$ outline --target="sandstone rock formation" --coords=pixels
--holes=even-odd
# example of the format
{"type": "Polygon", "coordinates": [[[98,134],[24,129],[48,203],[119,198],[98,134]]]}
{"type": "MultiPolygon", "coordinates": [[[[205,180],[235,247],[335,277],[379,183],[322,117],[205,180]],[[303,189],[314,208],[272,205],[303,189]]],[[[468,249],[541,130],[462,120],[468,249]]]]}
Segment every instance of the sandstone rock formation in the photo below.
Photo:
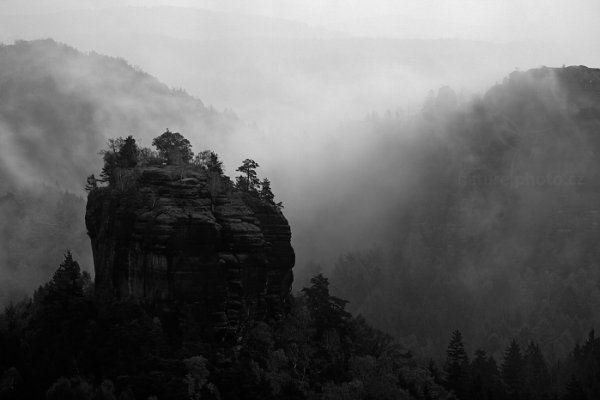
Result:
{"type": "Polygon", "coordinates": [[[183,305],[200,321],[219,331],[235,330],[247,319],[276,318],[282,314],[291,288],[295,255],[290,243],[291,231],[287,221],[279,209],[251,195],[234,190],[228,178],[209,176],[207,172],[170,166],[124,170],[117,188],[100,188],[90,192],[87,205],[86,222],[94,256],[96,291],[99,300],[129,299],[141,302],[160,302],[183,305]]]}

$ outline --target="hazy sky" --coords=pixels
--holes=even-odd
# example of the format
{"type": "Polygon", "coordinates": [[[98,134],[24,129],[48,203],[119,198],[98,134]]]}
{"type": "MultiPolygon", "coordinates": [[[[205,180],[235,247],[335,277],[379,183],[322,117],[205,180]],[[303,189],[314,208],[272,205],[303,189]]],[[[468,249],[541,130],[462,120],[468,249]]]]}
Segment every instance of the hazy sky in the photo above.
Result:
{"type": "Polygon", "coordinates": [[[361,36],[388,36],[422,38],[455,38],[488,40],[501,42],[524,40],[545,40],[566,43],[575,41],[590,44],[595,43],[600,34],[600,1],[596,0],[380,0],[182,0],[165,1],[159,0],[0,0],[0,13],[30,13],[95,7],[136,6],[151,6],[166,5],[203,8],[218,11],[256,14],[300,21],[313,25],[319,25],[361,36]]]}

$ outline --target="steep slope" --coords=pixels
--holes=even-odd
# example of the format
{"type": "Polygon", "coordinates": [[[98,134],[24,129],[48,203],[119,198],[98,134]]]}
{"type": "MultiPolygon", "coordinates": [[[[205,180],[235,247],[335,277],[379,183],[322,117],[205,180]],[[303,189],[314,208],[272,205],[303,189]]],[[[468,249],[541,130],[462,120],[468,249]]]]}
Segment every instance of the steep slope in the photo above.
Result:
{"type": "Polygon", "coordinates": [[[384,243],[391,249],[350,254],[341,258],[334,269],[332,283],[337,294],[350,300],[350,309],[367,316],[381,328],[403,337],[414,345],[439,354],[446,345],[450,332],[458,327],[470,339],[474,348],[480,347],[499,354],[514,336],[524,343],[532,339],[540,341],[544,348],[564,355],[589,328],[600,324],[598,276],[600,222],[598,205],[600,201],[600,141],[600,103],[599,98],[600,70],[583,67],[541,68],[524,72],[515,72],[481,98],[468,104],[460,104],[448,87],[429,100],[418,118],[408,121],[380,120],[372,123],[373,132],[388,137],[409,132],[408,139],[390,141],[394,159],[374,160],[370,165],[373,173],[367,173],[356,184],[376,179],[376,175],[397,177],[399,193],[388,191],[389,198],[379,201],[375,218],[382,221],[377,236],[387,238],[384,243]]]}

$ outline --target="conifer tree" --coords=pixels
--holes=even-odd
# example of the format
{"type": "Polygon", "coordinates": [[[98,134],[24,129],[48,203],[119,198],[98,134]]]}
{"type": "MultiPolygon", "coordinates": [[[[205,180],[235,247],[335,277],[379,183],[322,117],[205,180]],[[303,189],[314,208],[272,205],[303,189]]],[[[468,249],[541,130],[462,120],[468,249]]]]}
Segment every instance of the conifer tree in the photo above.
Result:
{"type": "Polygon", "coordinates": [[[248,193],[258,194],[258,189],[260,182],[257,176],[256,169],[260,166],[254,160],[250,159],[245,159],[242,163],[242,165],[235,170],[242,173],[243,175],[236,177],[236,185],[238,189],[248,193]]]}
{"type": "Polygon", "coordinates": [[[468,375],[469,360],[465,350],[461,332],[459,330],[455,330],[452,334],[448,347],[446,351],[447,357],[444,367],[446,388],[452,391],[460,398],[464,397],[466,393],[466,386],[468,375]]]}
{"type": "Polygon", "coordinates": [[[272,192],[270,184],[270,180],[268,178],[264,178],[261,183],[260,198],[269,203],[273,205],[275,204],[274,199],[274,195],[272,192]]]}
{"type": "Polygon", "coordinates": [[[470,365],[469,398],[481,400],[502,398],[503,392],[496,362],[491,355],[487,355],[485,351],[479,349],[475,352],[475,356],[470,365]]]}
{"type": "Polygon", "coordinates": [[[506,386],[509,398],[517,400],[521,399],[523,396],[524,383],[523,372],[523,359],[519,345],[514,338],[511,343],[504,353],[504,357],[501,369],[502,378],[506,386]]]}
{"type": "Polygon", "coordinates": [[[138,157],[139,151],[138,147],[134,138],[131,135],[124,139],[123,143],[120,148],[118,153],[119,157],[119,165],[124,168],[131,168],[136,166],[138,162],[138,157]]]}
{"type": "Polygon", "coordinates": [[[210,153],[207,165],[208,170],[212,173],[216,173],[219,175],[223,175],[223,163],[219,158],[218,154],[212,151],[210,151],[210,153]]]}
{"type": "Polygon", "coordinates": [[[550,383],[550,376],[545,359],[538,345],[531,341],[526,349],[524,357],[524,373],[525,387],[529,395],[528,397],[535,400],[539,399],[543,399],[547,397],[548,390],[550,383]]]}
{"type": "Polygon", "coordinates": [[[311,286],[302,290],[306,298],[308,308],[311,314],[314,319],[318,334],[330,328],[342,329],[352,316],[344,309],[348,302],[337,297],[330,295],[329,290],[329,282],[327,278],[321,274],[319,274],[310,280],[311,286]]]}
{"type": "Polygon", "coordinates": [[[75,298],[79,298],[83,297],[83,283],[80,268],[78,262],[74,260],[70,251],[67,251],[61,264],[54,274],[52,279],[48,285],[48,291],[47,300],[50,302],[58,301],[59,302],[75,298]]]}
{"type": "Polygon", "coordinates": [[[117,154],[107,151],[103,153],[104,165],[101,171],[100,178],[101,182],[107,182],[109,186],[113,187],[116,183],[116,176],[118,160],[117,154]]]}

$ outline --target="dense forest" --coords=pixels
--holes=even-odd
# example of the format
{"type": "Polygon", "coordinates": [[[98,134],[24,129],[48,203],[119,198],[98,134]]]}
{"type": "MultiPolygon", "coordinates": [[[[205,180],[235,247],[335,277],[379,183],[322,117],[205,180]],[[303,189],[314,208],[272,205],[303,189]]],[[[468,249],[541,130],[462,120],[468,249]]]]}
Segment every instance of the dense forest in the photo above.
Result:
{"type": "Polygon", "coordinates": [[[331,278],[333,293],[350,301],[349,310],[366,316],[375,326],[400,338],[406,346],[433,357],[444,351],[448,333],[458,328],[473,345],[499,357],[514,337],[521,343],[536,341],[547,355],[564,358],[576,343],[600,322],[598,280],[598,156],[597,132],[600,125],[598,93],[599,72],[582,66],[515,72],[474,102],[461,102],[449,87],[429,96],[422,112],[414,118],[397,117],[392,114],[369,117],[358,130],[370,130],[382,157],[356,160],[367,167],[353,178],[354,187],[338,197],[358,199],[369,205],[368,212],[352,214],[352,218],[340,219],[340,225],[352,232],[351,226],[366,226],[361,247],[338,257],[332,264],[311,263],[298,273],[299,282],[307,282],[310,275],[324,270],[331,278]],[[384,196],[379,188],[389,187],[384,196]],[[369,226],[366,221],[379,221],[369,226]]]}
{"type": "Polygon", "coordinates": [[[173,316],[150,305],[123,302],[100,306],[93,300],[93,289],[88,276],[81,274],[78,264],[68,252],[50,282],[38,289],[32,298],[6,308],[0,321],[0,399],[38,398],[59,399],[145,399],[222,398],[226,399],[247,398],[321,398],[325,399],[354,398],[406,398],[431,399],[446,398],[446,391],[435,382],[426,368],[417,365],[413,357],[389,336],[372,328],[361,318],[353,318],[344,308],[345,302],[329,294],[327,278],[316,276],[309,287],[293,298],[291,309],[281,321],[257,322],[246,326],[237,344],[223,343],[198,336],[199,327],[183,316],[173,316]]]}
{"type": "Polygon", "coordinates": [[[453,331],[441,365],[431,360],[425,365],[390,336],[372,327],[361,317],[354,317],[345,309],[347,301],[330,294],[328,279],[320,274],[312,278],[309,285],[291,298],[290,307],[283,319],[264,322],[248,322],[234,344],[199,334],[204,329],[185,315],[177,315],[158,305],[127,302],[98,303],[94,297],[94,287],[89,275],[82,271],[69,251],[51,280],[39,288],[32,297],[6,307],[0,318],[0,399],[44,398],[51,399],[182,399],[186,398],[231,399],[275,398],[298,399],[556,399],[573,400],[597,398],[600,379],[600,339],[591,331],[586,340],[572,348],[567,357],[549,362],[536,342],[522,343],[512,340],[498,361],[482,349],[469,356],[460,331],[453,331]]]}

